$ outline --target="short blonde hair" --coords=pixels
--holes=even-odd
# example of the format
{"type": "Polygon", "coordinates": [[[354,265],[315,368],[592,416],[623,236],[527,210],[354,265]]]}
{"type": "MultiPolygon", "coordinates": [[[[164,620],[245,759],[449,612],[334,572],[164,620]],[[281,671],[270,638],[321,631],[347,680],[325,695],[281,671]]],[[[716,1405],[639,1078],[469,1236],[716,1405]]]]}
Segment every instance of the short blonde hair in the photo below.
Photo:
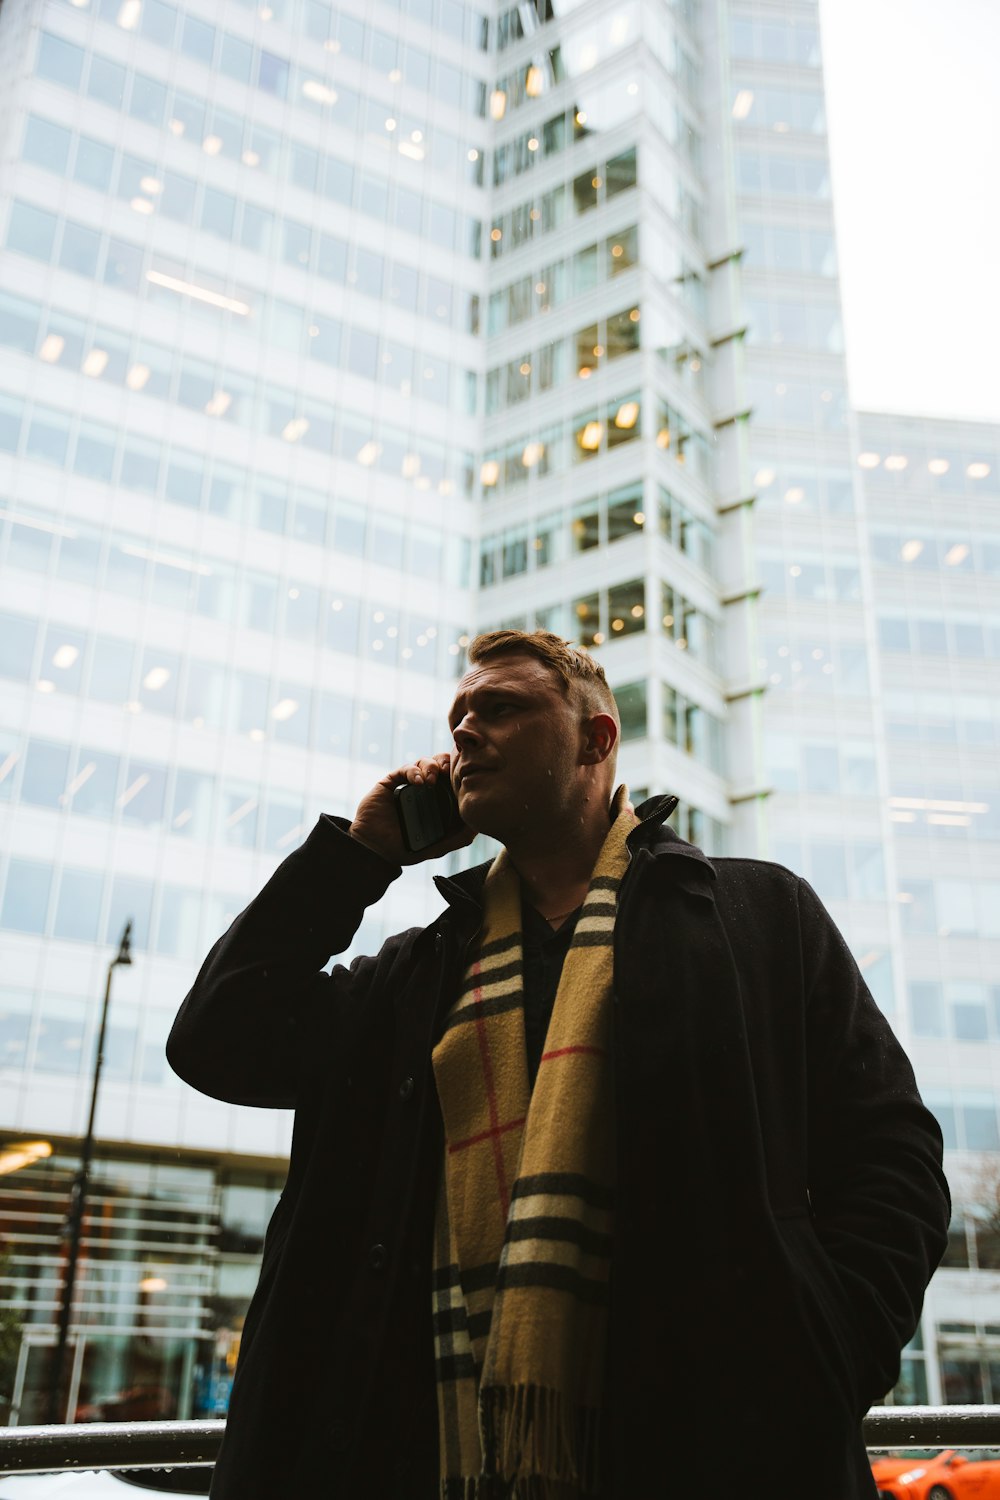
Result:
{"type": "Polygon", "coordinates": [[[620,731],[621,721],[615,698],[607,682],[603,667],[589,653],[551,632],[540,630],[529,632],[507,629],[484,633],[476,636],[467,649],[467,657],[470,664],[476,664],[503,654],[525,654],[535,657],[560,678],[565,693],[576,696],[583,717],[596,713],[605,713],[613,718],[620,731]]]}

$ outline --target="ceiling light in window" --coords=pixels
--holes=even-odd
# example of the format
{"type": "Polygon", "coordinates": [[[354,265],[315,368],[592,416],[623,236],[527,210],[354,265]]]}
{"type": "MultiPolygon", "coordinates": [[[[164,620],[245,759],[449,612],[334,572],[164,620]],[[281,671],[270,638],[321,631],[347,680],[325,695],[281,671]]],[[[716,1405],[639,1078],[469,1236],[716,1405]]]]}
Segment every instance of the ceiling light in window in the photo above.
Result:
{"type": "Polygon", "coordinates": [[[639,91],[639,85],[635,82],[630,82],[627,86],[627,93],[631,96],[637,95],[639,91]]]}
{"type": "Polygon", "coordinates": [[[141,12],[141,0],[125,0],[118,11],[117,23],[122,29],[131,30],[135,28],[139,20],[141,12]]]}
{"type": "Polygon", "coordinates": [[[193,809],[187,808],[181,810],[172,820],[172,827],[178,829],[190,822],[193,816],[193,809]]]}
{"type": "Polygon", "coordinates": [[[215,417],[220,417],[226,414],[231,404],[232,398],[230,393],[221,390],[214,393],[205,405],[204,410],[207,415],[215,417]]]}
{"type": "Polygon", "coordinates": [[[141,773],[120,795],[116,800],[116,806],[123,808],[149,784],[151,778],[148,773],[141,773]]]}
{"type": "Polygon", "coordinates": [[[596,189],[601,188],[603,181],[599,175],[594,175],[592,178],[592,186],[596,189]]]}
{"type": "Polygon", "coordinates": [[[210,134],[203,139],[202,146],[204,153],[213,156],[218,155],[222,149],[223,143],[222,138],[217,135],[210,134]]]}
{"type": "Polygon", "coordinates": [[[384,124],[385,130],[390,133],[394,132],[397,127],[397,120],[393,117],[386,117],[384,124]]]}
{"type": "Polygon", "coordinates": [[[150,669],[143,679],[143,685],[148,691],[155,692],[161,690],[168,681],[171,675],[170,670],[161,666],[150,669]]]}
{"type": "Polygon", "coordinates": [[[691,371],[695,373],[699,372],[701,368],[701,361],[696,358],[691,360],[690,365],[691,371]]]}
{"type": "Polygon", "coordinates": [[[544,77],[541,69],[533,64],[528,67],[525,79],[525,92],[530,97],[537,97],[541,95],[544,89],[544,77]]]}
{"type": "Polygon", "coordinates": [[[604,346],[600,344],[593,345],[593,354],[595,358],[600,359],[605,354],[604,346]]]}
{"type": "Polygon", "coordinates": [[[492,92],[490,99],[490,115],[493,120],[499,120],[503,118],[506,112],[507,98],[505,91],[498,89],[492,92]]]}
{"type": "Polygon", "coordinates": [[[402,78],[402,71],[397,67],[395,67],[389,71],[388,76],[389,81],[396,83],[400,82],[402,78]]]}
{"type": "Polygon", "coordinates": [[[415,478],[419,473],[421,465],[421,460],[419,455],[414,453],[404,455],[402,462],[401,471],[403,477],[409,479],[415,478]]]}
{"type": "Polygon", "coordinates": [[[987,477],[991,473],[990,465],[982,462],[975,462],[968,465],[966,472],[967,476],[973,479],[979,479],[987,477]]]}
{"type": "Polygon", "coordinates": [[[537,208],[532,208],[529,213],[529,217],[533,222],[537,222],[540,218],[540,210],[537,208]]]}
{"type": "Polygon", "coordinates": [[[130,206],[132,210],[143,215],[148,215],[154,212],[155,206],[152,200],[141,196],[135,196],[130,201],[130,206]]]}
{"type": "Polygon", "coordinates": [[[425,475],[419,475],[415,481],[415,487],[421,491],[428,491],[431,487],[431,479],[425,475]]]}
{"type": "Polygon", "coordinates": [[[480,474],[480,481],[483,487],[491,487],[497,484],[499,477],[500,467],[498,461],[492,459],[484,462],[481,467],[480,474]]]}
{"type": "Polygon", "coordinates": [[[645,516],[643,512],[639,511],[633,514],[632,520],[635,525],[639,527],[643,526],[645,522],[645,516]]]}
{"type": "Polygon", "coordinates": [[[357,451],[356,461],[363,466],[369,467],[373,465],[379,457],[381,450],[380,446],[375,440],[369,440],[357,451]]]}
{"type": "Polygon", "coordinates": [[[788,133],[791,127],[788,122],[780,121],[773,125],[773,131],[777,133],[788,133]]]}
{"type": "Polygon", "coordinates": [[[536,152],[539,148],[539,140],[533,136],[527,140],[527,149],[531,152],[536,152]]]}
{"type": "Polygon", "coordinates": [[[74,665],[79,655],[79,648],[69,644],[63,644],[57,648],[52,657],[52,664],[59,669],[66,669],[74,665]]]}
{"type": "Polygon", "coordinates": [[[50,363],[58,362],[65,347],[65,341],[63,337],[55,334],[49,334],[43,341],[39,351],[39,358],[45,362],[50,363]]]}
{"type": "Polygon", "coordinates": [[[398,152],[409,159],[419,162],[424,160],[425,156],[425,152],[423,147],[408,140],[400,140],[398,144],[398,152]]]}
{"type": "Polygon", "coordinates": [[[108,364],[109,356],[107,351],[100,349],[94,349],[89,352],[84,360],[81,368],[84,373],[92,378],[96,378],[102,375],[108,364]]]}
{"type": "Polygon", "coordinates": [[[146,1293],[165,1291],[169,1284],[165,1278],[158,1276],[150,1275],[142,1278],[138,1284],[140,1290],[146,1293]]]}
{"type": "Polygon", "coordinates": [[[287,591],[287,597],[290,599],[295,600],[300,597],[300,589],[293,587],[287,591]]]}
{"type": "Polygon", "coordinates": [[[282,431],[282,437],[286,442],[298,442],[308,429],[309,424],[307,419],[300,417],[291,419],[286,423],[282,431]]]}
{"type": "Polygon", "coordinates": [[[544,295],[547,289],[546,283],[544,281],[540,281],[534,285],[536,294],[540,296],[544,295]]]}
{"type": "Polygon", "coordinates": [[[475,148],[469,148],[467,155],[467,159],[471,162],[477,161],[479,157],[479,151],[475,148]]]}
{"type": "Polygon", "coordinates": [[[502,238],[502,230],[498,227],[494,227],[491,231],[491,240],[495,243],[499,242],[502,238]]]}
{"type": "Polygon", "coordinates": [[[538,464],[545,452],[545,445],[539,441],[534,441],[527,444],[523,450],[522,455],[522,463],[524,467],[529,468],[533,467],[538,464]]]}
{"type": "MultiPolygon", "coordinates": [[[[234,809],[228,816],[225,821],[227,827],[231,828],[235,826],[244,818],[256,809],[258,805],[258,798],[250,797],[234,809]]],[[[263,730],[257,730],[251,731],[251,738],[264,738],[263,730]]]]}
{"type": "Polygon", "coordinates": [[[864,452],[859,455],[858,460],[859,466],[865,469],[873,469],[878,467],[881,461],[879,454],[872,452],[864,452]]]}
{"type": "Polygon", "coordinates": [[[598,61],[599,55],[596,43],[589,43],[581,49],[579,57],[578,70],[582,72],[588,71],[594,68],[598,61]]]}
{"type": "Polygon", "coordinates": [[[416,143],[421,143],[423,140],[423,132],[419,129],[415,129],[410,132],[410,139],[416,143]]]}
{"type": "Polygon", "coordinates": [[[966,544],[959,543],[952,546],[945,555],[945,564],[949,566],[957,566],[966,560],[970,552],[970,547],[966,544]]]}
{"type": "Polygon", "coordinates": [[[323,45],[325,50],[334,54],[339,53],[341,49],[341,45],[340,41],[334,38],[328,38],[323,45]]]}
{"type": "Polygon", "coordinates": [[[185,126],[183,122],[176,118],[172,118],[168,123],[168,129],[174,136],[179,137],[183,135],[185,130],[185,126]]]}
{"type": "Polygon", "coordinates": [[[260,162],[260,156],[255,150],[247,149],[242,154],[242,158],[243,163],[250,167],[257,167],[260,162]]]}
{"type": "Polygon", "coordinates": [[[737,93],[732,109],[732,117],[740,121],[745,120],[751,112],[754,100],[754,94],[752,90],[744,89],[737,93]]]}
{"type": "Polygon", "coordinates": [[[278,721],[287,721],[298,711],[300,704],[298,700],[290,697],[286,697],[279,700],[272,709],[272,717],[278,721]]]}
{"type": "Polygon", "coordinates": [[[656,437],[656,445],[662,450],[668,449],[671,443],[671,433],[669,427],[664,427],[659,430],[656,437]]]}
{"type": "Polygon", "coordinates": [[[802,575],[801,574],[802,570],[800,565],[792,565],[789,569],[789,575],[796,578],[802,575]]]}
{"type": "Polygon", "coordinates": [[[91,777],[97,769],[96,762],[90,761],[82,767],[78,773],[67,785],[64,792],[58,797],[59,806],[68,806],[76,793],[91,777]]]}
{"type": "Polygon", "coordinates": [[[931,459],[928,464],[928,469],[931,474],[937,476],[942,476],[948,472],[950,468],[950,464],[948,460],[944,459],[931,459]]]}
{"type": "Polygon", "coordinates": [[[312,79],[307,79],[302,84],[302,91],[303,95],[314,102],[326,105],[332,105],[336,104],[338,97],[336,90],[320,81],[312,79]]]}
{"type": "Polygon", "coordinates": [[[908,457],[898,454],[893,454],[886,457],[884,461],[884,466],[887,471],[894,472],[903,472],[908,466],[908,457]]]}
{"type": "Polygon", "coordinates": [[[154,196],[158,194],[162,191],[162,182],[154,176],[146,175],[140,179],[140,186],[145,193],[154,196]]]}
{"type": "Polygon", "coordinates": [[[614,419],[615,427],[624,430],[629,430],[635,427],[639,413],[639,403],[635,401],[624,402],[619,408],[614,419]]]}
{"type": "Polygon", "coordinates": [[[153,270],[146,272],[146,279],[151,283],[204,302],[210,305],[244,316],[249,315],[250,309],[248,304],[237,299],[228,297],[193,283],[153,270]]]}
{"type": "Polygon", "coordinates": [[[632,323],[637,323],[640,319],[641,316],[639,308],[632,308],[629,313],[629,318],[632,323]]]}
{"type": "Polygon", "coordinates": [[[625,622],[621,617],[611,620],[611,626],[614,631],[620,631],[624,628],[625,622]]]}
{"type": "Polygon", "coordinates": [[[582,126],[587,123],[587,112],[578,109],[575,114],[575,123],[582,126]]]}
{"type": "Polygon", "coordinates": [[[254,742],[261,742],[265,740],[266,734],[263,729],[257,727],[251,729],[248,733],[248,737],[254,742]]]}
{"type": "Polygon", "coordinates": [[[46,694],[55,692],[56,688],[55,683],[47,679],[38,679],[36,682],[36,690],[46,694]]]}
{"type": "Polygon", "coordinates": [[[258,12],[260,19],[266,22],[270,21],[273,17],[274,12],[272,8],[268,6],[261,6],[258,12]]]}
{"type": "Polygon", "coordinates": [[[903,561],[908,562],[914,561],[920,556],[924,549],[924,543],[917,539],[910,539],[905,542],[902,547],[900,552],[900,556],[903,561]]]}
{"type": "Polygon", "coordinates": [[[592,452],[598,450],[603,436],[603,423],[597,420],[591,420],[584,425],[577,435],[579,445],[586,451],[592,452]]]}
{"type": "Polygon", "coordinates": [[[805,498],[805,490],[801,487],[791,487],[785,493],[784,498],[787,503],[794,504],[800,503],[805,498]]]}

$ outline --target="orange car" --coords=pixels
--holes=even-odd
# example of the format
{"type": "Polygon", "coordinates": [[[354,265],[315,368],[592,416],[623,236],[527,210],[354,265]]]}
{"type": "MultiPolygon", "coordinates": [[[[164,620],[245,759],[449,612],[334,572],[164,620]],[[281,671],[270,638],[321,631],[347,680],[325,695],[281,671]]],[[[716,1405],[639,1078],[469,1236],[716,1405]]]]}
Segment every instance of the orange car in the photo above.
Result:
{"type": "Polygon", "coordinates": [[[910,1450],[901,1457],[872,1458],[872,1470],[881,1500],[974,1500],[1000,1500],[1000,1450],[992,1449],[961,1450],[947,1449],[942,1451],[910,1450]]]}

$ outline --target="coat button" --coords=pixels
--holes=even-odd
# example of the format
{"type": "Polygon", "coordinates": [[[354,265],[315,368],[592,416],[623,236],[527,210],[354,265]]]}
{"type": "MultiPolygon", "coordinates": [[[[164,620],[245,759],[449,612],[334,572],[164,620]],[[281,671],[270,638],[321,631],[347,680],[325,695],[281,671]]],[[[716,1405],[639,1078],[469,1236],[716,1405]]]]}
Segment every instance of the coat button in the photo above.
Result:
{"type": "Polygon", "coordinates": [[[435,955],[440,955],[443,948],[443,937],[441,933],[435,935],[434,946],[435,955]]]}
{"type": "Polygon", "coordinates": [[[351,1431],[349,1425],[345,1420],[338,1418],[330,1422],[327,1429],[327,1439],[332,1449],[342,1451],[348,1448],[351,1442],[351,1431]]]}
{"type": "Polygon", "coordinates": [[[385,1246],[381,1244],[375,1244],[370,1249],[368,1255],[368,1262],[371,1269],[375,1271],[382,1271],[386,1266],[388,1259],[388,1253],[385,1246]]]}
{"type": "Polygon", "coordinates": [[[412,1097],[414,1090],[414,1082],[413,1077],[409,1076],[404,1078],[399,1087],[399,1096],[403,1101],[407,1101],[412,1097]]]}

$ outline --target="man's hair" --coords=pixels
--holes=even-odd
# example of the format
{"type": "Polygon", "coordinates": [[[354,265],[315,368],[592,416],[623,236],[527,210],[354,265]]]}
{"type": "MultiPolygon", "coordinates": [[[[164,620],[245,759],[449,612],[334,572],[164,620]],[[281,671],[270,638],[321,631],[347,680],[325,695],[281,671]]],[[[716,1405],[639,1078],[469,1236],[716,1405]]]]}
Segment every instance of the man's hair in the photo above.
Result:
{"type": "Polygon", "coordinates": [[[550,632],[542,630],[530,632],[507,629],[478,634],[468,647],[467,657],[470,664],[477,664],[503,654],[525,654],[535,657],[551,670],[560,680],[565,694],[575,696],[583,718],[598,712],[611,715],[620,731],[620,716],[614,696],[607,682],[603,667],[586,651],[550,632]]]}

